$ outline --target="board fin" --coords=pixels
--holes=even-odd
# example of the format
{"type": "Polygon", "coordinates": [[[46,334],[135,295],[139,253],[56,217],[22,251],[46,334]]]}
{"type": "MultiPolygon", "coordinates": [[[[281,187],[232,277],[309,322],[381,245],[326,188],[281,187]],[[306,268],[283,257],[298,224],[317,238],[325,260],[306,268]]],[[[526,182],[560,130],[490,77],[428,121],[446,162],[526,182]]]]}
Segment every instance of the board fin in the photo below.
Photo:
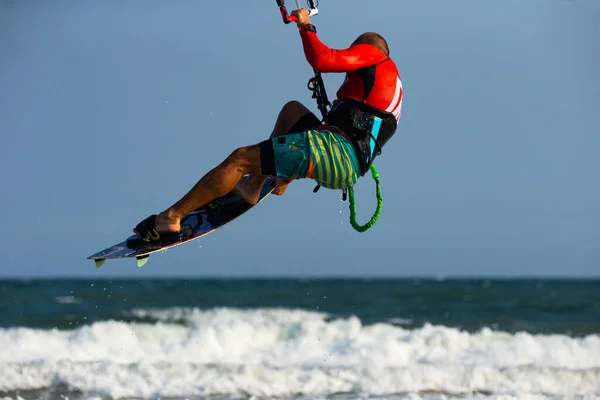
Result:
{"type": "Polygon", "coordinates": [[[149,256],[150,255],[146,255],[144,256],[136,257],[137,261],[137,266],[140,267],[144,266],[148,260],[149,256]]]}
{"type": "Polygon", "coordinates": [[[95,267],[98,268],[99,268],[105,263],[106,259],[96,259],[94,260],[95,262],[95,267]]]}

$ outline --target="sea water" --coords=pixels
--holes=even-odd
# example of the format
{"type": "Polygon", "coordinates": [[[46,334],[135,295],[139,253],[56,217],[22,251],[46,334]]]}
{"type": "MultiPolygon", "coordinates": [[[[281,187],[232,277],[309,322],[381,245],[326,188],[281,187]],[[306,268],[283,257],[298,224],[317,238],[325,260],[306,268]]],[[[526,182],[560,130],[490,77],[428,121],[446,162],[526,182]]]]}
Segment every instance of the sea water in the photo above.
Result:
{"type": "Polygon", "coordinates": [[[49,399],[177,398],[200,399],[268,398],[409,399],[600,399],[600,280],[335,280],[179,280],[56,280],[0,281],[0,398],[49,399]]]}

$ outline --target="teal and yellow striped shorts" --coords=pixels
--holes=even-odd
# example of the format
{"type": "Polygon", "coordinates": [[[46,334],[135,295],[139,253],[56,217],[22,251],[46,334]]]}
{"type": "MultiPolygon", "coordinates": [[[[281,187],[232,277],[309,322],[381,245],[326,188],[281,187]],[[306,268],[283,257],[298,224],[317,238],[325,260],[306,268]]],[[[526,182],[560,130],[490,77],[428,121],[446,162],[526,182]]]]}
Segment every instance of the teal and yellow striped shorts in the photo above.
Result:
{"type": "Polygon", "coordinates": [[[272,138],[274,155],[275,169],[277,177],[288,180],[308,178],[313,179],[322,186],[331,189],[341,189],[348,188],[354,185],[360,176],[358,160],[353,146],[349,139],[341,134],[325,130],[310,130],[300,133],[294,133],[272,138]]]}

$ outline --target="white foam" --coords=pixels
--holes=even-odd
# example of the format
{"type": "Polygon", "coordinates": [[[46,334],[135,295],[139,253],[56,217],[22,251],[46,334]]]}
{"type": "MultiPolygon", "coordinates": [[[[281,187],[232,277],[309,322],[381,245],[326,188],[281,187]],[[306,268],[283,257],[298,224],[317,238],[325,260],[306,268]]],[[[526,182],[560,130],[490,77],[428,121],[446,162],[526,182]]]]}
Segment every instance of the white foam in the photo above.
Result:
{"type": "Polygon", "coordinates": [[[383,396],[396,393],[413,393],[417,396],[429,391],[462,396],[471,393],[491,392],[495,396],[565,396],[600,394],[600,335],[592,335],[582,338],[554,335],[509,334],[486,329],[474,334],[447,327],[427,325],[420,329],[408,330],[389,324],[363,325],[358,318],[327,320],[325,314],[296,310],[274,309],[245,310],[229,309],[202,310],[178,308],[165,310],[133,310],[132,315],[157,319],[154,324],[105,321],[67,331],[14,328],[0,330],[0,391],[35,389],[62,382],[90,393],[106,394],[115,397],[147,397],[227,395],[288,396],[299,394],[311,397],[336,393],[352,393],[383,396]]]}

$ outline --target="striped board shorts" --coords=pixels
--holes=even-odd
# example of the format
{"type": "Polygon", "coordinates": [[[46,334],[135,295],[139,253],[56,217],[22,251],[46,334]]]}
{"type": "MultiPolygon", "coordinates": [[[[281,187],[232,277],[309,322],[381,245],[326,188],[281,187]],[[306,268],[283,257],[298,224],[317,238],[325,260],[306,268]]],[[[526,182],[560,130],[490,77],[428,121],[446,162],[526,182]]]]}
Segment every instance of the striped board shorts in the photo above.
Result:
{"type": "Polygon", "coordinates": [[[353,186],[360,176],[360,169],[355,150],[350,140],[340,133],[323,130],[308,130],[304,132],[288,134],[272,138],[276,176],[285,180],[309,178],[314,180],[322,186],[331,189],[345,189],[353,186]]]}

